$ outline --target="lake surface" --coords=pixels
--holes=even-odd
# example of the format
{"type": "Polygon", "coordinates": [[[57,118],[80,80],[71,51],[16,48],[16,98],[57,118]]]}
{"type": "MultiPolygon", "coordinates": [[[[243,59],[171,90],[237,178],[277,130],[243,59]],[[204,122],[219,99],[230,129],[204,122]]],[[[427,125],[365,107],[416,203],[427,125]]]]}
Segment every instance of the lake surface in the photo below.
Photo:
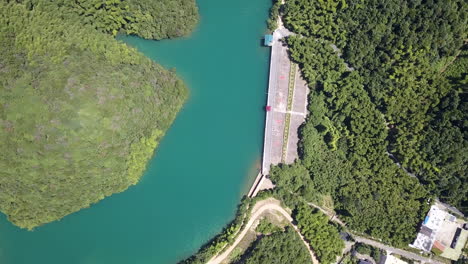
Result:
{"type": "Polygon", "coordinates": [[[196,30],[190,37],[175,40],[149,41],[131,37],[121,38],[167,68],[175,67],[179,75],[189,86],[191,93],[190,99],[161,143],[144,176],[139,184],[120,194],[116,194],[88,208],[30,232],[22,230],[10,224],[4,215],[0,213],[0,264],[144,264],[175,263],[193,253],[232,219],[241,196],[246,193],[255,165],[260,160],[263,138],[264,116],[269,60],[269,49],[261,46],[261,38],[264,33],[271,0],[198,0],[202,20],[196,30]]]}

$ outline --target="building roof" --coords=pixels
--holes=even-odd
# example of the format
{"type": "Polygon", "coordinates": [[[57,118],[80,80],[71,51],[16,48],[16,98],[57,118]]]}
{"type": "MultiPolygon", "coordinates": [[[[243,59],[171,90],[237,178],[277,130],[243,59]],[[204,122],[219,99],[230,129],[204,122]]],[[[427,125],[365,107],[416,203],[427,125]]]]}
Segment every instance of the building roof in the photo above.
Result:
{"type": "Polygon", "coordinates": [[[431,237],[433,232],[433,230],[429,228],[428,227],[423,225],[422,227],[421,225],[420,233],[421,233],[429,237],[431,237]]]}
{"type": "Polygon", "coordinates": [[[457,218],[446,211],[437,204],[431,205],[431,207],[421,226],[420,230],[414,242],[409,246],[416,248],[429,252],[433,247],[443,251],[448,248],[448,246],[452,244],[455,248],[456,240],[456,236],[457,218]],[[455,238],[451,233],[455,234],[455,238]]]}
{"type": "Polygon", "coordinates": [[[439,207],[433,206],[432,206],[427,216],[427,220],[424,221],[424,225],[428,227],[433,230],[437,231],[443,222],[443,221],[447,215],[447,212],[438,208],[439,207]]]}
{"type": "Polygon", "coordinates": [[[434,236],[430,237],[421,233],[418,233],[416,238],[414,242],[410,246],[429,252],[431,249],[434,242],[435,238],[434,236]]]}

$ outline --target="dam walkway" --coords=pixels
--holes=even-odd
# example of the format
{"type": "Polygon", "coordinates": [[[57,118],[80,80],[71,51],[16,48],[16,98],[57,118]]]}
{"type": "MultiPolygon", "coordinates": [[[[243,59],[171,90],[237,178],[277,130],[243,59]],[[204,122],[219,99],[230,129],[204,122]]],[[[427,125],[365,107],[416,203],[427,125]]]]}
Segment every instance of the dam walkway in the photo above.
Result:
{"type": "Polygon", "coordinates": [[[299,140],[298,135],[298,129],[305,120],[307,113],[307,104],[308,86],[301,76],[299,67],[290,60],[288,48],[283,38],[294,34],[284,28],[280,22],[280,27],[273,34],[273,42],[271,48],[269,79],[266,117],[265,122],[264,145],[261,170],[254,182],[248,194],[249,198],[255,196],[260,190],[275,187],[268,178],[271,165],[276,165],[280,163],[290,164],[294,162],[298,157],[297,145],[299,140]]]}

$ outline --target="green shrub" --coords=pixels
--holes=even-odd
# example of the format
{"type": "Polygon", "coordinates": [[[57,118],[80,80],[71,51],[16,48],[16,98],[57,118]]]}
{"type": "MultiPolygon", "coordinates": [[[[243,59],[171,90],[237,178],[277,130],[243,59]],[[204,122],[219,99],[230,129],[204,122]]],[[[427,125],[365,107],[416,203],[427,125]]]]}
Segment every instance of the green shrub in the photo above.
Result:
{"type": "Polygon", "coordinates": [[[272,223],[268,220],[264,218],[262,220],[261,218],[259,225],[256,227],[256,231],[263,234],[271,234],[273,233],[282,231],[282,228],[272,223]]]}

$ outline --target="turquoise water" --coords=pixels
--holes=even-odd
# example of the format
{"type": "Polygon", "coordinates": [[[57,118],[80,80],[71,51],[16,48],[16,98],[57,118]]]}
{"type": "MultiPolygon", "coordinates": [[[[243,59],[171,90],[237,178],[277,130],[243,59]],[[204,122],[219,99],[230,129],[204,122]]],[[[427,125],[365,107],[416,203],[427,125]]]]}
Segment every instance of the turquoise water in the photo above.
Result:
{"type": "Polygon", "coordinates": [[[141,182],[123,193],[114,195],[88,208],[30,232],[14,227],[1,214],[0,221],[0,264],[141,264],[174,263],[190,255],[232,219],[237,204],[244,193],[251,178],[249,174],[260,158],[263,137],[264,107],[266,94],[269,50],[260,45],[271,0],[199,0],[201,21],[194,33],[188,38],[156,42],[129,37],[123,39],[169,69],[174,67],[191,90],[190,99],[161,143],[141,182]]]}

